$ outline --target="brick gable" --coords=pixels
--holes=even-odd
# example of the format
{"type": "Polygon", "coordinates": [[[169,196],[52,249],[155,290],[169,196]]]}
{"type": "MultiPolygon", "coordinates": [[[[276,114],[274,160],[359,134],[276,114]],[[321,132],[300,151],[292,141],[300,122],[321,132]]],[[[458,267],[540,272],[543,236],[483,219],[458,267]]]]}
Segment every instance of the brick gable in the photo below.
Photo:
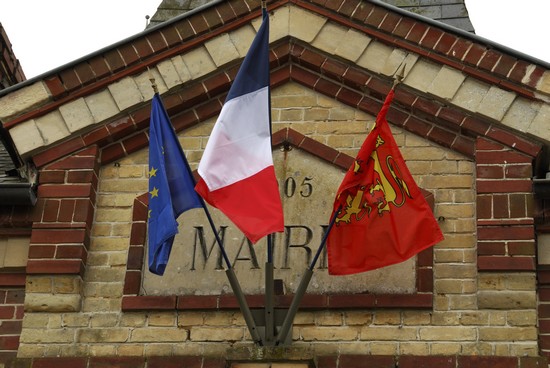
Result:
{"type": "MultiPolygon", "coordinates": [[[[457,205],[438,215],[449,235],[444,245],[417,258],[416,292],[408,295],[358,294],[308,295],[294,338],[299,346],[334,349],[314,358],[318,367],[338,367],[362,361],[383,366],[434,364],[456,367],[500,365],[523,367],[543,364],[548,353],[547,270],[537,265],[532,181],[548,142],[548,68],[473,38],[391,10],[374,2],[280,0],[269,3],[273,26],[270,58],[272,90],[294,85],[340,105],[329,113],[293,96],[293,105],[277,105],[273,143],[298,149],[346,168],[365,133],[365,116],[375,116],[397,73],[405,66],[405,76],[387,117],[393,127],[414,144],[407,154],[429,155],[441,151],[455,164],[451,181],[443,175],[430,175],[430,170],[446,173],[442,163],[418,163],[419,177],[430,190],[435,205],[447,202],[457,205]]],[[[146,197],[113,180],[112,197],[98,197],[98,182],[112,174],[134,179],[138,187],[146,182],[142,167],[148,138],[151,89],[150,78],[154,77],[173,123],[181,138],[192,144],[191,157],[195,164],[259,21],[259,1],[218,1],[200,11],[181,17],[51,73],[0,96],[0,117],[26,159],[32,159],[39,169],[39,201],[32,213],[20,214],[2,207],[3,230],[14,234],[17,222],[32,227],[26,281],[21,274],[10,274],[0,286],[20,290],[25,284],[27,321],[20,337],[15,329],[23,318],[21,300],[8,306],[19,312],[1,320],[15,321],[9,337],[2,340],[11,358],[20,339],[18,364],[29,366],[160,366],[166,363],[165,355],[190,366],[225,366],[230,361],[218,357],[226,347],[249,342],[232,295],[189,296],[177,295],[158,296],[140,295],[146,228],[146,197]]],[[[288,306],[290,293],[279,297],[279,306],[288,306]]],[[[250,304],[261,307],[263,299],[252,294],[250,304]]]]}

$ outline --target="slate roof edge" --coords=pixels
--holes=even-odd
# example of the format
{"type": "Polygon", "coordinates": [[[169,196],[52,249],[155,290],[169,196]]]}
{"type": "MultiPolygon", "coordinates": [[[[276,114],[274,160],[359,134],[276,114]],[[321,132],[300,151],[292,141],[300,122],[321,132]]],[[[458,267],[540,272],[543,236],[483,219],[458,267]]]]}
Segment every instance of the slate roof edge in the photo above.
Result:
{"type": "Polygon", "coordinates": [[[13,164],[13,168],[18,168],[23,164],[18,153],[17,152],[14,144],[7,130],[0,124],[0,144],[4,149],[4,150],[10,158],[13,164]]]}
{"type": "MultiPolygon", "coordinates": [[[[158,29],[175,22],[179,21],[225,1],[226,0],[215,0],[194,9],[140,32],[74,60],[7,88],[0,90],[0,97],[4,96],[26,86],[30,85],[52,74],[55,74],[65,69],[101,54],[111,49],[148,34],[158,29]]],[[[371,3],[397,13],[426,23],[440,28],[463,37],[488,45],[506,53],[541,66],[550,70],[550,63],[500,44],[496,42],[447,24],[400,8],[383,2],[379,0],[365,0],[371,3]]],[[[290,3],[296,0],[289,0],[290,3]]]]}
{"type": "Polygon", "coordinates": [[[392,11],[411,18],[416,19],[443,29],[456,34],[462,37],[468,38],[486,44],[511,55],[517,56],[520,58],[542,66],[547,69],[550,69],[550,63],[506,46],[478,35],[461,29],[434,19],[402,9],[393,5],[384,2],[380,0],[366,0],[369,2],[392,11]]]}

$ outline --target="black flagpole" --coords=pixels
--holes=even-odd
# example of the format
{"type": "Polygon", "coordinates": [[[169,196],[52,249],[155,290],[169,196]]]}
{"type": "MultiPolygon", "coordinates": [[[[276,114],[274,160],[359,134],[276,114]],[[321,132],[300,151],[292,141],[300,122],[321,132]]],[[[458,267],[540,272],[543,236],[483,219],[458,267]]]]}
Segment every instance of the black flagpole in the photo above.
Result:
{"type": "Polygon", "coordinates": [[[212,219],[209,211],[204,202],[203,198],[199,196],[205,212],[220,249],[227,266],[226,275],[229,281],[234,294],[239,304],[242,313],[252,338],[259,346],[263,345],[262,340],[257,329],[255,322],[245,297],[232,266],[229,260],[226,252],[212,219]]]}
{"type": "Polygon", "coordinates": [[[272,240],[273,236],[270,234],[267,239],[268,255],[268,259],[266,263],[265,276],[265,343],[268,347],[274,344],[275,331],[274,320],[274,274],[272,240]]]}
{"type": "MultiPolygon", "coordinates": [[[[265,325],[264,341],[267,346],[273,346],[276,333],[274,319],[274,276],[273,253],[273,234],[269,234],[267,237],[267,260],[265,266],[265,305],[264,309],[265,325]]],[[[271,96],[271,89],[268,87],[268,106],[269,124],[270,140],[272,136],[271,96]]],[[[266,0],[261,1],[262,14],[267,11],[267,7],[266,0]]]]}
{"type": "Polygon", "coordinates": [[[333,227],[337,217],[341,209],[341,205],[334,214],[325,233],[322,238],[321,243],[308,269],[306,269],[286,315],[283,323],[275,341],[275,345],[279,345],[286,339],[302,299],[308,287],[310,281],[312,277],[314,268],[320,255],[326,244],[326,241],[329,233],[333,227]]]}

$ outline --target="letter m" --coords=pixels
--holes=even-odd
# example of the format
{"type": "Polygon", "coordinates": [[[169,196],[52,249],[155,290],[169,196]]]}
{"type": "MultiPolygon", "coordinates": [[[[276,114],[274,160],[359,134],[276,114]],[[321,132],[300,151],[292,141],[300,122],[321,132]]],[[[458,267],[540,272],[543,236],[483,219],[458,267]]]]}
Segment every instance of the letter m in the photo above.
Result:
{"type": "MultiPolygon", "coordinates": [[[[207,246],[207,242],[204,234],[204,230],[202,226],[196,226],[195,229],[195,233],[193,249],[193,257],[192,261],[191,270],[192,271],[196,270],[196,259],[201,256],[203,262],[202,269],[206,269],[207,263],[211,256],[216,245],[216,239],[211,243],[210,247],[207,246]]],[[[215,269],[223,269],[222,264],[222,255],[218,247],[217,256],[215,269]]],[[[226,226],[222,226],[218,232],[220,238],[223,246],[224,242],[224,238],[226,226]]]]}

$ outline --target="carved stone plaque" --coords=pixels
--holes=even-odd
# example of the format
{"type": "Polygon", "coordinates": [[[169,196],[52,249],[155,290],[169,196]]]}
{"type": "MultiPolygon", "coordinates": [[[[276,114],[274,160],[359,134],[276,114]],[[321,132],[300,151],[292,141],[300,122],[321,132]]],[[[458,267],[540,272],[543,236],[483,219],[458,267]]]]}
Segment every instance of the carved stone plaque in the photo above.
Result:
{"type": "MultiPolygon", "coordinates": [[[[306,268],[310,265],[328,225],[336,192],[346,171],[307,152],[294,148],[289,151],[275,150],[273,156],[285,217],[285,231],[274,235],[273,246],[274,278],[282,280],[286,293],[294,293],[306,268]]],[[[208,221],[202,209],[193,209],[179,216],[179,232],[176,236],[168,265],[164,276],[157,276],[144,269],[143,295],[215,295],[232,293],[225,271],[226,266],[208,221]]],[[[350,276],[332,276],[328,274],[326,248],[318,260],[308,290],[310,294],[339,293],[413,293],[415,288],[415,259],[381,269],[350,276]]],[[[265,264],[267,257],[267,237],[254,244],[249,243],[241,232],[217,209],[209,207],[214,223],[245,294],[265,294],[265,264]]],[[[245,195],[242,200],[247,200],[245,195]]]]}

